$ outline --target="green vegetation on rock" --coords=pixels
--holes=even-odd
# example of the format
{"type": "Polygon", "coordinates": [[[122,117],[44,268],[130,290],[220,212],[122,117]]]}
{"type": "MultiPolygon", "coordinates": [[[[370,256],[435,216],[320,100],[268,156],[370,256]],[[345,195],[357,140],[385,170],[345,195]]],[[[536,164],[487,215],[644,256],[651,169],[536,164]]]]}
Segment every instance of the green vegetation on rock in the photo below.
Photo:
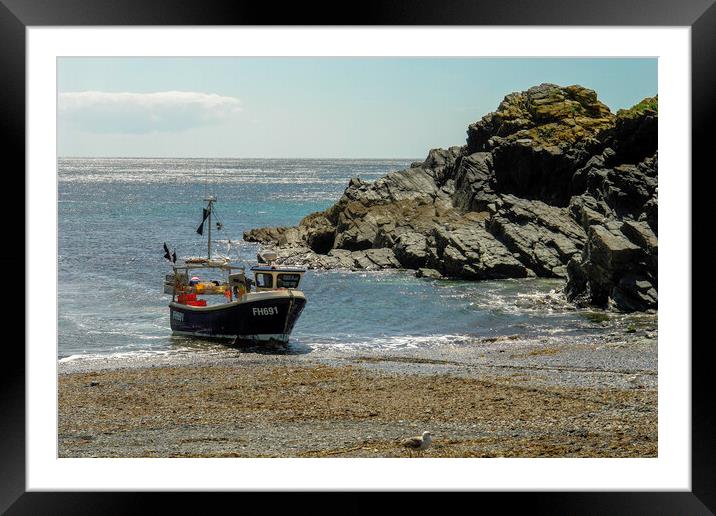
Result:
{"type": "Polygon", "coordinates": [[[471,152],[489,149],[488,140],[495,136],[510,141],[530,139],[534,145],[545,146],[571,145],[579,141],[594,137],[603,130],[613,127],[614,116],[606,105],[599,101],[594,91],[577,85],[562,87],[552,84],[542,84],[523,92],[510,94],[505,97],[495,112],[490,113],[468,128],[468,146],[471,152]]]}
{"type": "Polygon", "coordinates": [[[617,113],[617,117],[624,118],[631,118],[640,115],[648,110],[658,113],[658,95],[653,97],[648,97],[644,99],[635,105],[628,109],[620,109],[617,113]]]}

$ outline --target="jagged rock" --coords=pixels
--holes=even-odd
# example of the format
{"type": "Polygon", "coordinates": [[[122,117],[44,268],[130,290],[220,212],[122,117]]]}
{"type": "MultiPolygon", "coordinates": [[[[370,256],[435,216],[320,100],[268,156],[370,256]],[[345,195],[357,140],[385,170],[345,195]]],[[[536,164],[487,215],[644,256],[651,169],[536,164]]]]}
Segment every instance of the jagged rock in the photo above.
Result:
{"type": "Polygon", "coordinates": [[[294,228],[284,227],[266,227],[262,228],[255,228],[243,233],[243,238],[245,241],[262,243],[264,244],[275,243],[281,239],[285,232],[294,228]]]}
{"type": "Polygon", "coordinates": [[[603,224],[606,220],[606,216],[612,212],[607,206],[587,194],[572,197],[568,209],[571,215],[576,222],[581,225],[586,232],[592,224],[603,224]]]}
{"type": "Polygon", "coordinates": [[[345,268],[355,270],[376,270],[390,268],[400,268],[400,264],[397,260],[392,250],[383,248],[384,249],[370,249],[358,251],[336,250],[332,250],[327,256],[341,264],[341,268],[345,268]]]}
{"type": "Polygon", "coordinates": [[[340,215],[336,230],[337,235],[333,242],[337,248],[352,250],[364,250],[372,247],[373,243],[377,236],[379,227],[374,215],[370,213],[360,204],[352,204],[340,215]]]}
{"type": "Polygon", "coordinates": [[[453,204],[463,211],[485,211],[490,203],[494,203],[497,199],[494,190],[492,164],[492,154],[485,152],[479,152],[457,159],[456,166],[454,184],[453,204]]]}
{"type": "Polygon", "coordinates": [[[614,307],[622,311],[642,311],[656,308],[658,301],[657,291],[650,279],[648,275],[641,275],[627,274],[621,278],[612,291],[611,298],[614,307]]]}
{"type": "Polygon", "coordinates": [[[630,240],[649,253],[656,250],[658,245],[658,241],[655,234],[646,223],[626,220],[621,226],[621,230],[630,240]]]}
{"type": "Polygon", "coordinates": [[[568,277],[565,293],[576,304],[591,304],[623,310],[653,309],[657,304],[658,156],[656,151],[657,105],[654,97],[614,116],[593,91],[579,86],[544,84],[507,96],[496,110],[468,127],[467,145],[430,150],[426,159],[370,183],[353,177],[338,202],[323,212],[308,215],[296,227],[260,228],[245,232],[244,239],[277,246],[280,260],[317,268],[376,269],[407,268],[422,270],[420,274],[479,280],[533,276],[568,277]]]}
{"type": "Polygon", "coordinates": [[[535,146],[550,146],[562,144],[572,144],[594,136],[604,129],[612,127],[614,122],[614,116],[606,105],[598,101],[596,93],[592,90],[576,85],[564,87],[546,83],[531,88],[526,91],[507,95],[496,111],[485,116],[478,122],[468,127],[467,152],[490,151],[497,142],[524,140],[535,146]]]}
{"type": "Polygon", "coordinates": [[[635,164],[656,153],[658,140],[657,136],[658,126],[658,97],[651,97],[643,100],[632,108],[625,110],[619,110],[616,115],[614,127],[600,135],[600,139],[614,151],[607,161],[607,165],[626,164],[635,164]]]}
{"type": "Polygon", "coordinates": [[[421,167],[426,170],[433,178],[437,186],[442,187],[451,176],[456,162],[464,153],[464,147],[454,146],[447,149],[430,149],[428,156],[421,167]]]}
{"type": "MultiPolygon", "coordinates": [[[[389,173],[385,176],[371,183],[356,179],[351,180],[348,187],[345,191],[343,200],[347,203],[358,202],[365,208],[380,204],[385,204],[398,201],[411,200],[420,203],[431,203],[439,193],[439,188],[436,184],[433,177],[424,167],[417,167],[389,173]]],[[[344,209],[340,200],[337,206],[339,210],[344,209]]]]}
{"type": "Polygon", "coordinates": [[[401,268],[401,264],[396,258],[394,252],[390,249],[383,248],[379,249],[369,249],[365,251],[365,256],[379,268],[383,269],[386,268],[401,268]]]}
{"type": "Polygon", "coordinates": [[[575,258],[568,265],[569,279],[565,289],[568,299],[582,305],[590,304],[625,311],[645,310],[657,308],[657,257],[657,242],[656,237],[647,224],[633,221],[620,222],[613,220],[602,225],[594,224],[589,227],[589,238],[581,256],[575,258]]]}
{"type": "Polygon", "coordinates": [[[527,277],[530,273],[526,267],[515,258],[505,246],[498,241],[479,223],[468,223],[453,227],[439,227],[434,229],[432,233],[438,260],[438,268],[445,276],[469,279],[497,279],[527,277]]]}
{"type": "Polygon", "coordinates": [[[438,148],[430,150],[426,159],[426,160],[420,165],[432,170],[439,170],[445,167],[451,167],[455,162],[457,158],[461,156],[463,152],[463,148],[459,146],[454,146],[447,149],[442,149],[438,148]]]}
{"type": "Polygon", "coordinates": [[[355,267],[355,261],[352,255],[351,251],[343,249],[333,249],[328,252],[328,256],[336,259],[338,264],[336,268],[351,269],[355,267]]]}
{"type": "Polygon", "coordinates": [[[454,218],[457,214],[449,202],[437,201],[433,203],[420,203],[413,200],[404,200],[387,204],[375,205],[368,208],[357,202],[348,203],[338,217],[334,247],[352,250],[361,250],[370,248],[391,247],[395,245],[398,235],[406,231],[427,234],[433,225],[437,222],[454,218]]]}
{"type": "Polygon", "coordinates": [[[317,254],[307,246],[293,246],[291,247],[277,247],[276,252],[277,256],[276,263],[279,264],[303,266],[314,269],[329,268],[334,265],[332,257],[317,254]]]}
{"type": "Polygon", "coordinates": [[[596,92],[579,86],[560,87],[553,84],[542,84],[524,92],[507,95],[496,112],[488,114],[482,120],[468,127],[467,152],[492,151],[494,163],[495,186],[498,192],[514,194],[525,198],[542,200],[551,204],[566,206],[570,194],[569,185],[572,173],[583,165],[601,144],[595,137],[602,131],[613,127],[614,117],[606,106],[597,100],[596,92]]]}
{"type": "MultiPolygon", "coordinates": [[[[572,180],[572,190],[583,192],[580,197],[588,196],[592,199],[585,199],[590,208],[599,213],[613,217],[637,220],[641,218],[648,221],[655,231],[657,211],[656,200],[658,182],[657,175],[658,158],[655,154],[636,165],[618,165],[611,169],[586,166],[575,173],[572,180]]],[[[570,201],[571,207],[580,202],[573,197],[570,201]]]]}
{"type": "Polygon", "coordinates": [[[513,253],[515,253],[519,260],[538,275],[548,277],[566,277],[566,266],[570,259],[582,249],[586,236],[584,230],[571,218],[567,209],[550,206],[539,201],[526,201],[510,195],[502,196],[502,207],[491,219],[488,226],[489,231],[513,253]]]}
{"type": "Polygon", "coordinates": [[[419,278],[438,279],[442,279],[443,277],[440,272],[434,269],[426,268],[420,268],[415,272],[415,276],[419,278]]]}
{"type": "Polygon", "coordinates": [[[406,268],[415,269],[421,268],[427,262],[427,238],[421,234],[413,232],[406,232],[399,235],[395,242],[394,248],[395,256],[402,266],[406,268]]]}
{"type": "Polygon", "coordinates": [[[564,206],[568,204],[571,192],[570,182],[574,173],[589,157],[588,151],[578,146],[566,148],[558,146],[540,146],[531,141],[518,140],[514,142],[507,142],[495,148],[492,152],[496,190],[501,193],[508,193],[529,199],[541,200],[553,205],[564,206]]]}
{"type": "Polygon", "coordinates": [[[381,268],[371,260],[365,253],[365,251],[356,251],[351,254],[354,260],[354,269],[371,270],[377,270],[381,268]]]}
{"type": "Polygon", "coordinates": [[[320,254],[305,246],[296,247],[278,247],[277,252],[277,258],[276,262],[280,264],[305,266],[311,269],[342,269],[355,270],[359,269],[370,270],[375,270],[389,268],[402,268],[391,249],[371,249],[359,251],[351,251],[340,249],[333,249],[327,254],[320,254]]]}
{"type": "Polygon", "coordinates": [[[646,176],[633,165],[620,165],[612,169],[608,170],[605,176],[599,192],[606,203],[618,217],[634,216],[642,211],[645,203],[650,199],[657,185],[656,179],[646,176]]]}
{"type": "Polygon", "coordinates": [[[302,229],[305,236],[305,240],[313,251],[320,254],[325,254],[332,249],[334,244],[336,227],[321,213],[316,213],[306,216],[298,225],[302,229]]]}
{"type": "Polygon", "coordinates": [[[597,265],[609,270],[627,265],[637,258],[641,248],[634,244],[620,232],[620,225],[616,223],[608,223],[606,226],[594,225],[590,227],[590,257],[597,265]]]}

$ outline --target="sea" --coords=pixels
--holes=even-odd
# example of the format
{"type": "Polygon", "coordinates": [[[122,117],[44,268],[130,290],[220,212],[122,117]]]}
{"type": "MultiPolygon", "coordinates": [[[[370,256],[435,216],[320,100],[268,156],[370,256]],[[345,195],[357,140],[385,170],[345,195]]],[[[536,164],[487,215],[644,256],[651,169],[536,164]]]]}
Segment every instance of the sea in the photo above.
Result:
{"type": "MultiPolygon", "coordinates": [[[[229,348],[217,342],[171,335],[168,304],[171,297],[163,293],[163,277],[172,270],[164,255],[164,242],[181,257],[206,255],[207,238],[197,234],[206,195],[216,196],[215,210],[223,229],[213,232],[217,253],[226,253],[249,266],[254,264],[259,245],[242,241],[242,232],[255,227],[296,225],[305,215],[327,208],[339,199],[352,176],[370,181],[405,167],[417,159],[368,160],[332,159],[266,159],[62,158],[58,160],[58,360],[62,362],[112,357],[128,359],[156,354],[219,353],[229,348]]],[[[308,302],[292,334],[286,353],[385,351],[471,346],[500,337],[549,340],[598,340],[609,334],[632,331],[634,326],[655,325],[655,316],[641,315],[623,316],[597,310],[578,310],[566,303],[561,293],[563,279],[528,279],[474,282],[417,279],[411,271],[308,271],[301,285],[308,302]]]]}

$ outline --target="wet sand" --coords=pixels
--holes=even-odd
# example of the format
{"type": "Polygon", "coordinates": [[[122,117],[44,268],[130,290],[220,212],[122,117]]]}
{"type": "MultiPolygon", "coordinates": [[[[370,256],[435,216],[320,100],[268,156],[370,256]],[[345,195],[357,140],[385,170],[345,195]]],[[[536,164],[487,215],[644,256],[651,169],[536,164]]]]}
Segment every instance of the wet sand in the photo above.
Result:
{"type": "Polygon", "coordinates": [[[432,447],[418,455],[429,457],[655,457],[657,453],[657,408],[656,335],[625,335],[590,343],[525,342],[515,338],[485,339],[472,345],[428,350],[410,349],[387,352],[316,352],[281,355],[232,350],[216,353],[191,353],[170,357],[159,356],[128,362],[75,363],[59,364],[59,457],[410,457],[398,441],[429,429],[435,438],[432,447]]]}

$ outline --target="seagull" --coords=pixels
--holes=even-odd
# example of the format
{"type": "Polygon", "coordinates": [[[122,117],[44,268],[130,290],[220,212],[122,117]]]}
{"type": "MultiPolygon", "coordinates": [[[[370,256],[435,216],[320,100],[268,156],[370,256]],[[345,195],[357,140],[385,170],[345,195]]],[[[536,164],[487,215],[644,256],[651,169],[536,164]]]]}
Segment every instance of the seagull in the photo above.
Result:
{"type": "Polygon", "coordinates": [[[627,379],[630,384],[636,388],[641,387],[640,379],[638,375],[632,375],[627,379]]]}
{"type": "Polygon", "coordinates": [[[402,445],[410,450],[412,457],[412,451],[415,450],[422,451],[426,449],[430,446],[432,442],[431,433],[426,431],[420,436],[413,437],[403,440],[401,443],[402,445]]]}

